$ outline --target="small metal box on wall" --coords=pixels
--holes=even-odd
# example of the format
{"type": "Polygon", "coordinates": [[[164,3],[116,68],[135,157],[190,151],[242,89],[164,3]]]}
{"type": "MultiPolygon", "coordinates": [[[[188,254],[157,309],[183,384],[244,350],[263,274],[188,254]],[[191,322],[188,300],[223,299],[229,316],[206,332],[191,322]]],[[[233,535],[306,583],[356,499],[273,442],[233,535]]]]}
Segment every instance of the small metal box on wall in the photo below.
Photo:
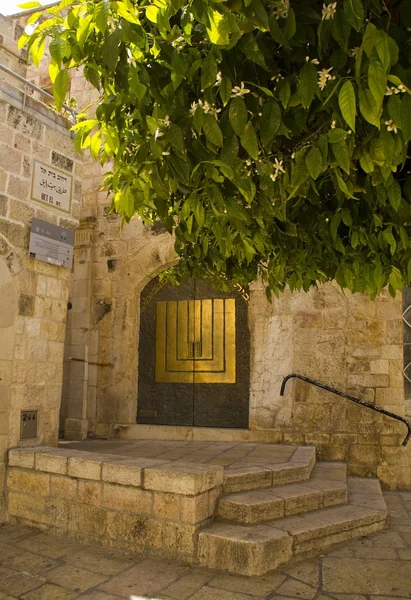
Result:
{"type": "Polygon", "coordinates": [[[32,439],[37,437],[38,425],[38,410],[33,411],[23,410],[21,413],[20,439],[32,439]]]}

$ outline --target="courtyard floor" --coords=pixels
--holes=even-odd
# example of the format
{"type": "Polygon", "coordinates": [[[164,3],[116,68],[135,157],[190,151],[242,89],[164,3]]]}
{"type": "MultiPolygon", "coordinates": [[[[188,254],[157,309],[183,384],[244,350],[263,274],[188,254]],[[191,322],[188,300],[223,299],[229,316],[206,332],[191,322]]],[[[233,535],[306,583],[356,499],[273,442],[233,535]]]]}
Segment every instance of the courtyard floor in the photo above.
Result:
{"type": "Polygon", "coordinates": [[[282,600],[403,600],[411,598],[411,492],[389,492],[384,494],[390,513],[389,529],[373,536],[342,544],[326,554],[291,564],[280,570],[261,577],[245,578],[167,560],[158,560],[83,544],[67,538],[61,538],[17,525],[0,526],[0,600],[70,600],[74,599],[91,600],[282,600]]]}

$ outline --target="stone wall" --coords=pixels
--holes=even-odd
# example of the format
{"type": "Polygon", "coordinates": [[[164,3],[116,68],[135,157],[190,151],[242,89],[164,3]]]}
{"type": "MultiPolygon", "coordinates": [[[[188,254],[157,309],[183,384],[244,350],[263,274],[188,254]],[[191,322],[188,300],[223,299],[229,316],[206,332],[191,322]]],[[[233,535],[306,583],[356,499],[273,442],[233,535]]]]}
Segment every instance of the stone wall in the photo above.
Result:
{"type": "Polygon", "coordinates": [[[78,222],[81,196],[81,160],[76,156],[66,120],[30,97],[25,97],[11,79],[0,84],[0,349],[0,523],[2,518],[4,464],[7,448],[20,445],[37,443],[55,445],[57,441],[59,412],[62,382],[65,327],[70,274],[68,269],[30,259],[28,255],[30,225],[33,217],[69,228],[75,228],[78,222]],[[33,164],[35,158],[73,176],[74,182],[73,199],[69,213],[33,200],[31,194],[33,164]],[[22,410],[38,410],[38,437],[25,442],[20,440],[20,415],[22,410]]]}
{"type": "Polygon", "coordinates": [[[90,543],[94,542],[111,547],[117,547],[134,553],[149,552],[155,555],[192,562],[195,556],[195,535],[199,528],[209,522],[214,516],[215,507],[222,490],[224,469],[220,466],[188,463],[166,464],[162,460],[150,459],[135,459],[71,450],[43,448],[10,450],[9,458],[7,488],[8,492],[8,512],[12,521],[71,537],[90,543]]]}

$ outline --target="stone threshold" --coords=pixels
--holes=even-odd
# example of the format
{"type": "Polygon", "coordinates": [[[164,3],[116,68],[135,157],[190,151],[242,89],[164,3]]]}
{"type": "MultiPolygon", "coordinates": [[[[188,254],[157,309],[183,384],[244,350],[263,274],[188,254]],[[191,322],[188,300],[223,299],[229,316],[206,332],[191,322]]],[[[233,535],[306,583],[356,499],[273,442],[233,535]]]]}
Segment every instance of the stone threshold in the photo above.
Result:
{"type": "Polygon", "coordinates": [[[115,424],[113,427],[114,437],[118,439],[127,440],[162,440],[185,441],[208,441],[229,442],[236,441],[240,442],[273,443],[282,443],[283,434],[277,430],[230,429],[226,428],[191,427],[179,426],[159,425],[137,424],[133,425],[115,424]]]}

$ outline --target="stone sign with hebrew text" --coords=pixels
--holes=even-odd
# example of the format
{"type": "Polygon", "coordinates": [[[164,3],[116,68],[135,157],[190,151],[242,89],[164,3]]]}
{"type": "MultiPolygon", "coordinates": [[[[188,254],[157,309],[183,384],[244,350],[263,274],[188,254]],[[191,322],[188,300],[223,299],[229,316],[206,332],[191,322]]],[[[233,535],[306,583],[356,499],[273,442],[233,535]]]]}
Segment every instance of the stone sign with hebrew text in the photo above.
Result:
{"type": "Polygon", "coordinates": [[[39,161],[35,160],[34,163],[31,195],[32,199],[48,205],[68,213],[70,212],[72,193],[72,176],[66,173],[39,161]]]}

